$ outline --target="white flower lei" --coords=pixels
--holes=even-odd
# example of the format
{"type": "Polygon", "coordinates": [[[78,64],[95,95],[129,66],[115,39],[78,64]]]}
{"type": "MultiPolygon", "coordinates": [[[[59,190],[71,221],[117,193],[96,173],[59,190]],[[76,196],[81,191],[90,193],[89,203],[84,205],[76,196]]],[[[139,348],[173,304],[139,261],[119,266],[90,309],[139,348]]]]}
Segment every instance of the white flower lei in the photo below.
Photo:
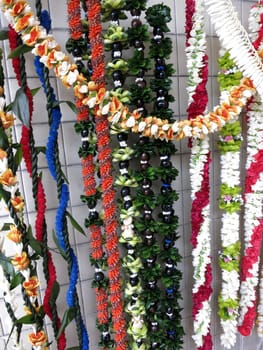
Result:
{"type": "Polygon", "coordinates": [[[215,30],[221,41],[224,48],[229,51],[232,57],[240,70],[243,72],[244,76],[251,78],[259,94],[263,97],[263,66],[257,53],[248,37],[248,35],[244,28],[241,24],[237,16],[231,1],[227,0],[216,1],[214,0],[205,0],[205,5],[206,3],[208,13],[214,26],[215,30]],[[231,33],[231,36],[228,34],[231,33]]]}
{"type": "MultiPolygon", "coordinates": [[[[188,41],[189,45],[186,49],[187,66],[189,74],[187,92],[188,90],[188,104],[190,105],[193,101],[193,96],[195,93],[197,85],[203,81],[199,74],[203,66],[203,59],[206,49],[206,41],[204,27],[204,0],[197,0],[195,3],[195,11],[192,18],[192,28],[190,32],[190,37],[188,41]]],[[[203,218],[203,222],[198,233],[196,246],[192,251],[194,274],[194,278],[193,293],[197,293],[200,287],[206,283],[206,279],[205,275],[207,267],[211,262],[210,229],[210,203],[202,209],[201,215],[203,218]]],[[[196,139],[192,141],[190,164],[191,198],[194,200],[197,192],[201,189],[203,178],[203,172],[204,166],[208,160],[209,148],[209,139],[206,135],[205,138],[201,140],[196,139]]],[[[210,329],[211,311],[210,298],[202,303],[202,307],[195,316],[193,322],[194,334],[192,337],[198,347],[203,345],[203,337],[207,335],[210,329]]]]}
{"type": "MultiPolygon", "coordinates": [[[[259,225],[259,221],[262,217],[263,189],[263,173],[261,173],[257,182],[252,187],[252,193],[245,193],[245,213],[244,217],[245,221],[244,246],[245,250],[251,246],[251,240],[255,227],[259,225]]],[[[250,110],[248,113],[249,118],[248,125],[248,131],[247,140],[248,144],[247,151],[247,157],[246,168],[249,169],[254,160],[254,156],[259,150],[263,150],[263,139],[262,120],[263,106],[260,98],[257,94],[254,101],[250,106],[250,110]]],[[[258,257],[257,260],[249,271],[250,276],[246,276],[245,280],[241,282],[240,292],[241,296],[240,303],[240,311],[239,324],[243,323],[245,315],[249,307],[252,307],[256,297],[256,288],[258,284],[258,273],[260,257],[258,257]]],[[[262,323],[259,324],[259,332],[261,331],[262,323]]],[[[260,311],[262,307],[262,303],[261,302],[258,310],[260,311]]],[[[262,289],[260,289],[261,297],[262,299],[262,289]]]]}

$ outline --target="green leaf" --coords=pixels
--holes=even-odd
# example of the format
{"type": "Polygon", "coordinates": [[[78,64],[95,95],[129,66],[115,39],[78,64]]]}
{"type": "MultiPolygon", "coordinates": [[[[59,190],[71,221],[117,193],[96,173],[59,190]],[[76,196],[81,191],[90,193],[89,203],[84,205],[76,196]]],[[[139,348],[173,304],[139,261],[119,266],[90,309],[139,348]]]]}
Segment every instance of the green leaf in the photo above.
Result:
{"type": "Polygon", "coordinates": [[[0,31],[0,40],[4,40],[8,39],[8,30],[6,29],[4,29],[0,31]]]}
{"type": "Polygon", "coordinates": [[[11,290],[17,287],[18,285],[22,284],[22,283],[24,279],[23,275],[19,274],[21,273],[16,273],[12,279],[11,281],[10,288],[11,290]]]}
{"type": "Polygon", "coordinates": [[[52,288],[49,302],[51,303],[49,304],[55,303],[56,300],[59,294],[60,290],[60,286],[58,282],[56,280],[53,284],[52,288]]]}
{"type": "Polygon", "coordinates": [[[66,217],[67,215],[73,227],[82,234],[86,236],[85,232],[81,226],[80,225],[69,212],[66,212],[66,217]]]}
{"type": "Polygon", "coordinates": [[[5,223],[0,230],[1,231],[7,231],[11,229],[11,225],[12,226],[15,224],[13,223],[5,223]]]}
{"type": "Polygon", "coordinates": [[[17,320],[16,321],[17,324],[31,324],[35,323],[35,320],[31,314],[29,315],[24,316],[17,320]]]}
{"type": "Polygon", "coordinates": [[[21,145],[19,148],[18,147],[14,157],[14,165],[15,163],[14,173],[15,173],[22,160],[23,155],[21,145]]]}
{"type": "Polygon", "coordinates": [[[37,151],[37,154],[41,153],[46,154],[46,147],[44,146],[37,146],[36,148],[35,146],[36,153],[37,151]]]}
{"type": "Polygon", "coordinates": [[[59,251],[59,252],[64,259],[66,260],[67,258],[65,252],[61,249],[57,238],[54,230],[52,230],[52,234],[54,242],[55,243],[57,248],[59,251]]]}
{"type": "Polygon", "coordinates": [[[9,59],[11,59],[19,57],[19,56],[24,54],[32,50],[32,47],[31,47],[27,45],[23,44],[21,45],[16,48],[11,52],[10,53],[8,56],[9,59]]]}
{"type": "Polygon", "coordinates": [[[19,88],[16,93],[15,98],[13,104],[13,111],[23,124],[24,125],[28,127],[29,127],[30,113],[29,108],[29,104],[27,96],[23,90],[22,88],[19,88]]]}
{"type": "Polygon", "coordinates": [[[15,277],[15,271],[13,266],[9,258],[7,258],[1,251],[0,253],[0,264],[2,267],[5,273],[13,278],[14,275],[15,277]]]}
{"type": "Polygon", "coordinates": [[[31,88],[30,92],[33,98],[41,88],[39,87],[36,88],[32,89],[31,88]]]}
{"type": "Polygon", "coordinates": [[[8,148],[9,145],[8,138],[3,128],[0,128],[0,148],[4,149],[4,150],[8,148]]]}
{"type": "Polygon", "coordinates": [[[4,190],[2,185],[0,185],[0,199],[2,199],[6,202],[4,203],[8,203],[8,200],[9,202],[11,196],[10,192],[4,190]]]}
{"type": "Polygon", "coordinates": [[[54,108],[59,106],[59,104],[64,103],[66,103],[72,111],[76,114],[78,113],[77,107],[75,105],[72,101],[63,100],[61,101],[57,101],[53,102],[52,107],[54,108]]]}
{"type": "Polygon", "coordinates": [[[29,225],[27,232],[27,238],[29,242],[29,243],[32,248],[37,254],[41,256],[43,255],[42,250],[42,243],[36,239],[35,238],[32,233],[32,230],[30,226],[29,225]]]}
{"type": "Polygon", "coordinates": [[[68,308],[70,309],[66,310],[63,316],[62,322],[56,338],[57,339],[58,339],[68,325],[74,318],[76,314],[76,308],[68,308]]]}

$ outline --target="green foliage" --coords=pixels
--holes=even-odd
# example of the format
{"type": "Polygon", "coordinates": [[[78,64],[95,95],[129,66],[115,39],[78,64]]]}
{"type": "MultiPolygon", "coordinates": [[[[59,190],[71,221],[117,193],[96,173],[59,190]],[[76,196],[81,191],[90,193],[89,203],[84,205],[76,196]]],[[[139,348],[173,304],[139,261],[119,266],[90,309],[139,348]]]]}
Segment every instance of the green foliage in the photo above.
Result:
{"type": "Polygon", "coordinates": [[[127,29],[128,41],[129,39],[130,45],[134,45],[135,40],[138,40],[139,37],[140,41],[145,42],[150,40],[149,30],[148,29],[148,25],[146,24],[142,24],[142,25],[135,27],[136,28],[131,27],[127,29]]]}
{"type": "Polygon", "coordinates": [[[112,50],[113,43],[119,42],[122,44],[122,48],[125,49],[127,49],[129,45],[128,44],[127,39],[128,41],[128,37],[126,32],[124,32],[123,27],[116,25],[110,25],[107,30],[107,31],[104,35],[104,40],[105,50],[108,51],[112,50]]]}
{"type": "Polygon", "coordinates": [[[218,298],[218,308],[219,306],[218,314],[220,318],[221,319],[225,321],[226,320],[230,320],[235,318],[236,316],[238,305],[238,300],[234,300],[230,298],[226,299],[227,300],[223,299],[222,295],[220,294],[218,298]]]}
{"type": "Polygon", "coordinates": [[[13,111],[14,113],[19,119],[22,123],[24,125],[29,128],[30,115],[29,108],[29,102],[26,94],[23,89],[24,88],[19,88],[16,92],[15,98],[13,102],[13,111]]]}
{"type": "Polygon", "coordinates": [[[19,57],[20,55],[24,55],[26,53],[31,51],[33,47],[23,44],[21,45],[16,48],[11,52],[10,53],[8,56],[9,59],[11,59],[19,57]]]}
{"type": "Polygon", "coordinates": [[[76,229],[79,232],[85,236],[86,236],[85,232],[83,228],[81,226],[72,215],[68,212],[66,212],[66,215],[69,219],[71,223],[71,224],[75,230],[76,229]]]}
{"type": "Polygon", "coordinates": [[[75,317],[76,315],[76,308],[70,308],[66,310],[63,316],[62,322],[57,335],[56,338],[57,339],[59,338],[65,329],[75,317]]]}
{"type": "Polygon", "coordinates": [[[146,12],[146,16],[145,17],[151,27],[159,27],[163,32],[167,32],[170,30],[169,29],[166,23],[170,22],[171,20],[170,9],[168,6],[161,4],[157,4],[148,8],[146,12]]]}
{"type": "Polygon", "coordinates": [[[127,11],[129,11],[133,9],[141,10],[145,10],[146,8],[147,0],[126,0],[125,3],[125,7],[127,11]]]}
{"type": "Polygon", "coordinates": [[[133,75],[137,75],[142,68],[145,71],[149,70],[151,67],[151,61],[149,58],[145,58],[144,56],[144,52],[143,51],[135,50],[133,55],[129,60],[128,58],[129,73],[133,75]]]}
{"type": "Polygon", "coordinates": [[[102,21],[110,21],[111,19],[111,15],[113,10],[116,11],[118,11],[118,18],[121,19],[126,19],[127,17],[123,11],[123,10],[125,7],[125,0],[103,0],[101,5],[102,7],[102,21]]]}
{"type": "Polygon", "coordinates": [[[151,40],[151,44],[149,52],[149,56],[152,58],[158,57],[163,58],[169,58],[171,53],[172,53],[172,40],[169,38],[167,37],[163,39],[162,40],[160,43],[155,41],[154,39],[151,40]]]}
{"type": "Polygon", "coordinates": [[[136,85],[137,84],[133,84],[130,86],[131,98],[131,104],[136,104],[136,102],[139,98],[140,99],[144,101],[144,103],[149,103],[151,100],[151,90],[149,87],[141,88],[136,85]]]}

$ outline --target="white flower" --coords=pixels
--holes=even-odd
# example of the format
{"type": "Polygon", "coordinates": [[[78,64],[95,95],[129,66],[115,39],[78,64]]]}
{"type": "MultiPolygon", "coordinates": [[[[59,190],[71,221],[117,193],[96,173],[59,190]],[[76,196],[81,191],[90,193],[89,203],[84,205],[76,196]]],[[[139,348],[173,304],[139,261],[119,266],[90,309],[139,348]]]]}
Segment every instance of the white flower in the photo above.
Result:
{"type": "Polygon", "coordinates": [[[134,116],[130,116],[126,122],[127,127],[132,128],[134,126],[135,126],[136,121],[134,116]]]}
{"type": "Polygon", "coordinates": [[[67,76],[66,80],[67,84],[71,85],[70,86],[74,84],[76,82],[79,75],[79,74],[78,70],[73,70],[75,71],[70,71],[67,76]]]}
{"type": "Polygon", "coordinates": [[[141,121],[138,126],[138,131],[141,132],[145,129],[146,125],[147,125],[146,122],[142,121],[141,121]]]}
{"type": "MultiPolygon", "coordinates": [[[[65,58],[65,54],[61,51],[55,51],[54,53],[54,57],[57,62],[58,60],[58,62],[63,60],[65,58]]],[[[67,63],[66,61],[63,62],[67,63]]]]}
{"type": "Polygon", "coordinates": [[[64,61],[59,64],[58,63],[57,69],[57,73],[60,78],[62,78],[68,73],[70,68],[70,64],[66,61],[64,61]]]}

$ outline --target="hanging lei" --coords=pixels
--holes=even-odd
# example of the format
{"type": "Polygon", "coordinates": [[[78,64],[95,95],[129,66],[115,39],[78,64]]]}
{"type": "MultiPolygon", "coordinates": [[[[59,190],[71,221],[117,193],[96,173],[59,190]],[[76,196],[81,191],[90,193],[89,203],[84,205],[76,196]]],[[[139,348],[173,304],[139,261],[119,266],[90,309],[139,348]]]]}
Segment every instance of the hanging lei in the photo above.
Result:
{"type": "MultiPolygon", "coordinates": [[[[259,2],[250,9],[250,15],[248,20],[249,22],[250,33],[250,37],[254,44],[255,48],[262,50],[263,22],[263,1],[259,2]]],[[[263,270],[261,266],[260,274],[258,303],[257,312],[257,322],[256,320],[257,328],[257,333],[259,337],[263,338],[263,303],[263,270]]],[[[261,143],[262,141],[262,128],[261,130],[261,143]]],[[[262,105],[262,100],[261,103],[262,105]]]]}
{"type": "MultiPolygon", "coordinates": [[[[81,134],[82,143],[79,152],[81,160],[84,193],[81,197],[83,203],[86,203],[89,209],[89,214],[85,221],[85,226],[89,228],[91,251],[90,258],[91,264],[95,266],[95,272],[92,284],[95,290],[97,313],[97,327],[101,333],[100,341],[99,345],[106,350],[112,346],[112,342],[110,332],[108,305],[108,294],[107,290],[108,284],[108,279],[104,273],[106,269],[106,256],[103,248],[102,221],[99,217],[96,207],[100,196],[100,190],[96,187],[95,170],[96,166],[95,162],[96,151],[95,149],[96,137],[93,124],[89,119],[89,110],[87,106],[83,106],[81,99],[83,92],[79,91],[79,95],[76,95],[76,105],[78,109],[77,120],[75,127],[76,132],[81,134]]],[[[85,20],[81,20],[81,14],[80,1],[70,0],[67,5],[70,38],[67,42],[66,46],[69,53],[72,53],[75,62],[80,72],[89,79],[92,73],[92,70],[88,40],[88,29],[85,25],[85,20]],[[86,66],[83,61],[87,61],[86,66]]],[[[82,6],[85,13],[87,12],[87,7],[84,0],[82,6]]]]}
{"type": "MultiPolygon", "coordinates": [[[[192,202],[191,214],[192,230],[191,241],[193,248],[192,254],[193,258],[194,274],[193,299],[193,320],[194,333],[193,338],[198,349],[212,349],[211,324],[211,312],[212,279],[210,233],[210,221],[209,217],[210,213],[209,192],[209,164],[211,160],[209,146],[209,140],[207,134],[201,139],[190,139],[191,150],[190,167],[190,176],[192,192],[191,194],[192,202]]],[[[204,2],[196,0],[188,0],[186,3],[186,49],[187,65],[189,76],[187,91],[188,91],[188,119],[191,120],[195,115],[204,113],[207,106],[208,98],[206,87],[208,76],[208,58],[206,53],[206,44],[204,28],[204,2]]]]}
{"type": "Polygon", "coordinates": [[[20,162],[20,148],[13,144],[11,130],[15,119],[13,113],[7,109],[4,95],[3,80],[4,82],[3,71],[1,67],[0,80],[0,99],[1,103],[0,108],[0,132],[1,136],[0,155],[0,200],[5,210],[7,209],[10,218],[14,222],[4,224],[1,229],[12,244],[9,243],[6,248],[8,254],[13,257],[10,258],[4,255],[3,241],[1,239],[1,261],[6,262],[1,264],[1,286],[3,291],[6,308],[13,325],[11,332],[16,328],[16,333],[14,337],[14,348],[20,349],[24,347],[20,338],[23,323],[32,324],[33,332],[28,334],[28,340],[33,349],[39,350],[45,348],[48,342],[47,335],[43,328],[44,311],[39,299],[38,288],[40,284],[36,271],[36,261],[41,253],[41,247],[37,241],[32,236],[31,228],[25,225],[23,216],[24,200],[20,193],[16,173],[18,167],[20,162]],[[24,301],[24,308],[25,314],[18,319],[16,315],[16,307],[14,300],[16,288],[21,285],[22,291],[22,297],[24,301]],[[35,247],[35,252],[31,248],[30,244],[35,247]],[[18,149],[14,154],[14,148],[18,149]]]}
{"type": "MultiPolygon", "coordinates": [[[[155,244],[151,245],[153,249],[149,258],[153,260],[153,268],[148,264],[151,271],[147,270],[150,277],[154,269],[156,274],[153,278],[154,283],[149,294],[149,300],[153,302],[147,310],[147,315],[149,315],[150,327],[149,337],[151,341],[151,349],[156,349],[162,344],[165,349],[180,349],[182,345],[182,340],[183,330],[181,324],[180,306],[178,302],[181,297],[179,290],[180,286],[181,273],[177,268],[177,264],[181,261],[181,257],[175,245],[178,236],[176,231],[178,226],[178,218],[174,213],[173,205],[174,201],[178,199],[178,195],[176,191],[172,189],[172,181],[176,179],[178,172],[173,166],[171,160],[171,156],[175,154],[176,150],[173,143],[164,141],[161,133],[158,140],[153,140],[153,146],[160,159],[160,165],[156,170],[152,168],[147,169],[146,174],[148,173],[151,180],[151,170],[153,170],[154,180],[160,177],[161,181],[160,193],[154,197],[155,211],[160,206],[162,212],[157,214],[161,221],[154,220],[149,222],[149,228],[153,235],[159,233],[163,235],[162,240],[163,251],[157,243],[158,250],[155,251],[155,244]],[[163,287],[158,290],[157,285],[158,279],[163,287]]],[[[173,116],[173,111],[169,107],[169,103],[174,101],[173,96],[169,94],[172,82],[170,78],[174,72],[173,65],[166,62],[172,51],[172,42],[169,37],[165,37],[165,33],[169,31],[167,24],[171,19],[169,7],[164,5],[155,5],[147,9],[146,14],[146,19],[153,28],[153,37],[149,49],[149,56],[154,59],[155,64],[154,77],[150,82],[151,90],[155,92],[156,96],[153,113],[162,120],[171,121],[173,116]]]]}
{"type": "MultiPolygon", "coordinates": [[[[35,60],[36,69],[40,79],[43,89],[47,96],[50,130],[47,145],[46,155],[48,166],[52,176],[57,183],[57,190],[59,201],[59,206],[56,215],[56,230],[57,240],[60,248],[63,252],[68,265],[69,279],[69,286],[67,292],[66,299],[69,309],[66,313],[70,312],[70,309],[74,308],[75,312],[74,314],[75,318],[80,347],[83,349],[87,349],[89,345],[89,341],[88,336],[81,314],[77,291],[76,288],[79,270],[78,265],[77,258],[73,250],[70,246],[68,234],[67,219],[68,214],[66,210],[69,197],[68,187],[65,182],[59,159],[59,153],[57,140],[61,117],[60,107],[53,107],[57,101],[53,89],[50,84],[48,73],[48,69],[43,66],[38,57],[35,60]]],[[[50,28],[50,18],[44,16],[49,14],[41,12],[41,1],[36,1],[36,6],[41,23],[48,32],[50,28]]]]}
{"type": "MultiPolygon", "coordinates": [[[[106,104],[102,110],[96,105],[94,112],[95,114],[95,126],[98,142],[98,159],[100,170],[102,193],[103,191],[102,202],[104,213],[104,223],[106,240],[105,249],[106,247],[108,268],[110,298],[112,316],[112,320],[116,350],[122,350],[126,349],[126,324],[123,311],[123,304],[120,274],[120,258],[118,248],[117,221],[116,216],[115,194],[113,186],[113,182],[111,158],[110,139],[108,129],[107,113],[110,105],[106,104]]],[[[86,1],[88,13],[89,35],[91,50],[92,80],[97,84],[97,92],[103,99],[105,92],[105,68],[103,51],[102,30],[101,20],[100,16],[101,12],[101,6],[99,0],[86,1]]],[[[89,104],[89,108],[93,108],[97,102],[98,102],[96,97],[93,106],[89,104]]]]}
{"type": "MultiPolygon", "coordinates": [[[[247,121],[248,126],[247,139],[247,155],[244,200],[245,204],[244,223],[245,221],[244,231],[244,255],[241,261],[241,274],[239,324],[238,330],[242,335],[246,336],[250,335],[253,327],[256,316],[257,292],[260,255],[262,240],[263,219],[262,218],[263,188],[263,148],[262,144],[263,136],[261,123],[262,105],[262,98],[257,95],[248,106],[247,121]]],[[[262,51],[263,28],[262,23],[262,1],[258,5],[252,8],[249,20],[249,24],[252,34],[251,38],[256,49],[262,51]],[[255,39],[255,28],[259,36],[255,39]]],[[[258,325],[258,332],[261,333],[262,325],[261,315],[262,305],[260,300],[258,307],[259,312],[258,325]]],[[[259,292],[262,299],[262,289],[260,285],[259,292]]]]}
{"type": "MultiPolygon", "coordinates": [[[[142,239],[139,234],[137,227],[139,216],[134,215],[124,220],[123,233],[119,241],[125,243],[129,253],[123,258],[123,265],[128,271],[130,275],[129,282],[125,287],[126,306],[125,310],[130,317],[127,331],[130,336],[129,346],[135,350],[139,349],[142,350],[146,349],[147,335],[147,326],[145,321],[146,310],[143,295],[142,280],[142,272],[143,266],[141,252],[141,245],[142,239]]],[[[129,73],[136,76],[135,83],[131,84],[129,88],[130,92],[130,98],[129,103],[136,106],[138,112],[146,115],[146,111],[144,103],[150,101],[150,92],[146,85],[144,78],[145,71],[149,68],[149,59],[144,58],[144,42],[149,40],[148,28],[145,24],[143,25],[140,18],[141,12],[145,10],[146,1],[132,1],[126,1],[125,6],[126,10],[130,11],[132,17],[131,21],[131,25],[127,30],[127,35],[130,46],[134,47],[133,55],[128,61],[129,73]]],[[[146,162],[142,158],[146,155],[143,151],[143,147],[145,139],[140,138],[133,147],[134,157],[139,157],[141,165],[146,162]]],[[[139,214],[140,205],[138,199],[141,191],[138,188],[132,203],[134,213],[139,214]]],[[[130,190],[127,185],[122,191],[121,195],[130,194],[130,190]]],[[[148,179],[139,180],[141,186],[145,186],[145,192],[147,187],[146,183],[148,179]]],[[[139,186],[136,180],[132,187],[139,186]]]]}
{"type": "MultiPolygon", "coordinates": [[[[219,203],[219,208],[223,210],[222,220],[221,237],[222,247],[219,258],[219,265],[222,270],[222,285],[218,300],[219,315],[223,332],[221,335],[221,345],[229,349],[236,343],[237,324],[239,300],[238,292],[240,283],[239,280],[240,251],[241,247],[239,234],[240,232],[240,210],[243,203],[241,195],[240,174],[240,151],[242,140],[242,132],[239,120],[233,120],[224,126],[219,134],[218,147],[221,153],[221,181],[219,203]]],[[[218,78],[221,94],[221,98],[224,99],[231,87],[237,85],[242,78],[242,74],[236,67],[228,52],[225,52],[219,59],[220,72],[218,78]]]]}
{"type": "MultiPolygon", "coordinates": [[[[50,84],[48,69],[44,67],[42,63],[39,62],[39,57],[35,57],[35,68],[41,82],[43,90],[47,97],[47,108],[50,127],[50,131],[46,151],[46,155],[48,167],[54,179],[57,180],[58,198],[61,194],[61,186],[63,182],[63,176],[59,159],[59,153],[57,141],[57,132],[61,117],[60,106],[53,107],[57,101],[54,92],[54,90],[50,84]]],[[[52,324],[56,338],[61,327],[61,323],[58,317],[56,308],[55,299],[52,294],[53,291],[59,288],[56,279],[56,274],[53,272],[55,268],[53,263],[51,254],[46,251],[43,256],[47,255],[48,259],[48,265],[45,271],[49,272],[46,276],[47,280],[47,285],[45,290],[44,303],[44,310],[52,320],[52,324]]],[[[40,20],[41,25],[49,32],[51,28],[51,20],[49,14],[46,10],[42,10],[42,6],[41,1],[36,1],[36,7],[37,15],[40,20]]],[[[64,349],[66,345],[65,331],[64,330],[58,338],[58,349],[64,349]]],[[[43,244],[47,245],[47,238],[46,235],[43,239],[43,244]]]]}
{"type": "MultiPolygon", "coordinates": [[[[119,144],[119,148],[113,151],[113,161],[118,162],[120,174],[116,176],[115,184],[122,187],[120,192],[122,197],[119,200],[120,210],[121,232],[119,240],[127,250],[127,254],[123,257],[122,266],[126,276],[127,281],[124,288],[125,306],[125,312],[129,315],[127,320],[128,324],[127,332],[130,336],[128,340],[129,346],[133,349],[145,349],[143,342],[147,330],[142,317],[145,313],[142,301],[140,299],[140,295],[142,291],[141,281],[139,277],[139,272],[142,267],[141,259],[136,254],[136,246],[141,240],[134,230],[134,220],[138,212],[131,196],[131,188],[138,186],[133,174],[129,168],[130,160],[132,159],[134,151],[128,145],[128,135],[120,130],[111,128],[111,133],[116,134],[119,144]]],[[[113,79],[114,90],[110,92],[113,99],[117,98],[124,103],[130,103],[130,93],[123,89],[126,74],[128,70],[128,64],[122,57],[123,50],[128,48],[127,34],[120,25],[119,20],[127,17],[123,11],[125,3],[121,1],[118,3],[111,1],[104,1],[102,5],[102,17],[103,21],[111,20],[110,24],[104,37],[104,44],[107,51],[111,50],[112,62],[109,62],[107,66],[108,73],[113,79]]],[[[134,19],[135,24],[141,23],[134,19]]]]}

